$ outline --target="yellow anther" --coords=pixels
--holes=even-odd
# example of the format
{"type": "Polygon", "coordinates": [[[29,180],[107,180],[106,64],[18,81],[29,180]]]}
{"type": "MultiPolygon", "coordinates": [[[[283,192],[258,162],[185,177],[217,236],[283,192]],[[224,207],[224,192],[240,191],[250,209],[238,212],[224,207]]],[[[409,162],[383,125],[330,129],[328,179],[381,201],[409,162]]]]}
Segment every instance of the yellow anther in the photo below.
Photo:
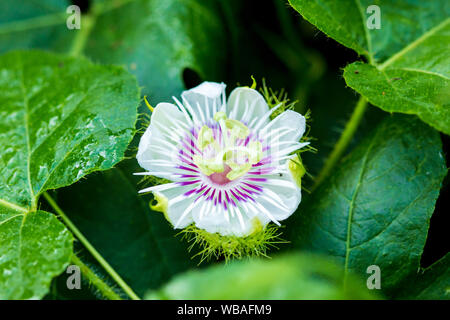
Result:
{"type": "Polygon", "coordinates": [[[205,159],[204,157],[197,155],[196,154],[193,158],[194,163],[198,166],[202,173],[206,175],[210,175],[216,172],[220,172],[219,173],[224,171],[224,166],[222,161],[215,161],[217,160],[213,158],[211,159],[205,159]]]}
{"type": "Polygon", "coordinates": [[[146,105],[149,109],[152,113],[154,110],[154,109],[149,103],[147,100],[147,98],[148,97],[144,96],[144,100],[146,104],[146,105]]]}
{"type": "Polygon", "coordinates": [[[214,138],[212,129],[210,128],[206,125],[204,125],[200,130],[199,135],[198,133],[197,144],[201,151],[202,150],[215,141],[214,138]]]}
{"type": "Polygon", "coordinates": [[[221,120],[226,120],[227,118],[226,113],[222,111],[220,111],[214,114],[214,120],[218,122],[221,120]]]}
{"type": "Polygon", "coordinates": [[[223,161],[224,160],[226,164],[227,164],[233,169],[240,168],[238,167],[242,164],[239,163],[245,163],[248,157],[248,150],[229,150],[225,152],[223,161]]]}
{"type": "Polygon", "coordinates": [[[247,163],[239,165],[239,166],[234,169],[233,169],[227,174],[227,178],[230,180],[234,180],[244,175],[250,170],[252,166],[251,164],[247,162],[247,163]]]}
{"type": "Polygon", "coordinates": [[[224,121],[227,128],[227,129],[231,130],[231,136],[239,138],[244,139],[249,135],[250,131],[248,127],[246,126],[241,122],[237,120],[232,119],[228,119],[224,121]]]}
{"type": "Polygon", "coordinates": [[[227,174],[227,178],[231,180],[237,179],[247,173],[252,167],[252,163],[248,162],[248,159],[250,155],[249,152],[250,150],[247,148],[240,150],[229,150],[225,152],[224,156],[224,160],[227,165],[231,168],[231,171],[227,174]]]}

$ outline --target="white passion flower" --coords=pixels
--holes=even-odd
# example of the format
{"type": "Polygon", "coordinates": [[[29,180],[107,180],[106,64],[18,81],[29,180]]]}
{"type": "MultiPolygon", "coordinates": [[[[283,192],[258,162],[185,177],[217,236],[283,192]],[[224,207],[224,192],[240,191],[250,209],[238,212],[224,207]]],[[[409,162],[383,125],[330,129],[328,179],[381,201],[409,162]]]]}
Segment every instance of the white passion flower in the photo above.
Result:
{"type": "Polygon", "coordinates": [[[271,121],[271,116],[282,104],[270,108],[262,95],[255,90],[247,87],[237,87],[226,100],[224,83],[204,82],[198,86],[183,92],[180,101],[174,97],[176,104],[160,103],[154,108],[149,126],[140,140],[137,157],[140,166],[149,171],[137,174],[154,176],[167,179],[173,182],[147,188],[140,191],[153,193],[168,221],[176,228],[185,228],[191,224],[210,233],[217,233],[223,236],[245,237],[257,229],[263,228],[271,221],[278,225],[295,211],[301,200],[300,179],[304,172],[299,173],[297,169],[304,166],[295,164],[298,157],[293,153],[308,144],[298,142],[305,131],[305,118],[300,114],[291,110],[284,111],[271,121]]]}

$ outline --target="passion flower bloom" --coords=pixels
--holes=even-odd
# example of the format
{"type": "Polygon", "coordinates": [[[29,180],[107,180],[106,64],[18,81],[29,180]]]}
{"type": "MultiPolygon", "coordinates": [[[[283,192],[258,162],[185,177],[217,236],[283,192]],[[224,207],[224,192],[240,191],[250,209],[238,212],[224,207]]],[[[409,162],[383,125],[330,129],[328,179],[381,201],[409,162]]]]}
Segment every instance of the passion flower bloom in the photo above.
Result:
{"type": "Polygon", "coordinates": [[[184,228],[193,223],[198,228],[225,236],[243,237],[263,228],[271,221],[278,225],[295,211],[301,200],[300,178],[304,171],[297,155],[292,153],[308,144],[298,142],[305,131],[305,118],[300,114],[288,109],[272,120],[270,115],[284,105],[281,103],[271,109],[262,95],[255,90],[247,87],[237,87],[226,100],[224,83],[205,82],[194,88],[183,92],[180,101],[174,97],[176,104],[160,103],[155,107],[151,116],[151,122],[140,141],[137,157],[139,165],[149,171],[137,174],[150,175],[167,179],[173,182],[147,188],[140,191],[153,193],[168,221],[176,228],[184,228]]]}

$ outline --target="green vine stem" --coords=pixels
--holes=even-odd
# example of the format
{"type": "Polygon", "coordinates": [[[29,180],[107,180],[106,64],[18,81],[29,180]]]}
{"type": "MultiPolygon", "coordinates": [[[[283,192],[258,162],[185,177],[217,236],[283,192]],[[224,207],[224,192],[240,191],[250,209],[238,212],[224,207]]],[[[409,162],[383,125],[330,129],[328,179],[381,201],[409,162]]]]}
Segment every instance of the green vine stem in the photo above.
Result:
{"type": "Polygon", "coordinates": [[[343,154],[347,148],[353,137],[365,111],[367,107],[367,99],[361,96],[358,101],[349,120],[346,125],[343,132],[340,137],[330,155],[327,159],[322,169],[318,175],[312,188],[312,192],[317,188],[330,173],[343,154]]]}
{"type": "Polygon", "coordinates": [[[78,32],[78,33],[74,39],[72,46],[69,51],[69,55],[75,56],[79,56],[83,51],[85,47],[90,33],[95,23],[96,17],[97,16],[92,14],[90,15],[83,15],[82,18],[82,27],[78,32]]]}
{"type": "Polygon", "coordinates": [[[18,20],[5,23],[2,23],[2,27],[0,30],[0,35],[6,34],[8,35],[14,32],[22,32],[27,31],[33,29],[44,28],[44,27],[60,25],[65,22],[67,18],[67,14],[64,12],[62,13],[51,14],[23,20],[18,20]]]}
{"type": "Polygon", "coordinates": [[[111,277],[124,291],[131,299],[136,300],[141,300],[130,287],[126,283],[120,276],[109,264],[101,255],[84,236],[76,226],[72,222],[57,204],[51,196],[45,191],[43,194],[44,197],[50,205],[62,219],[67,226],[78,239],[91,254],[107,272],[111,277]]]}
{"type": "Polygon", "coordinates": [[[74,253],[71,260],[73,264],[77,265],[80,269],[81,273],[88,279],[89,283],[95,286],[101,293],[105,297],[110,300],[123,300],[115,291],[91,270],[88,266],[84,264],[78,256],[74,253]]]}

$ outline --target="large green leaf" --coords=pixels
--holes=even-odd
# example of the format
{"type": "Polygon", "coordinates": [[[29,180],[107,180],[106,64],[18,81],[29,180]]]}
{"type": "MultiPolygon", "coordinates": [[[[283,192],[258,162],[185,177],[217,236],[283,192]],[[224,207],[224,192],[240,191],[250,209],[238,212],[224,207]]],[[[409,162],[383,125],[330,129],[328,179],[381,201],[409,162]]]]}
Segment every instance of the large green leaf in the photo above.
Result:
{"type": "Polygon", "coordinates": [[[357,280],[351,278],[345,289],[341,280],[342,270],[333,263],[323,257],[306,254],[293,254],[274,257],[273,261],[258,259],[243,261],[236,261],[226,265],[213,266],[201,271],[190,271],[176,277],[163,287],[156,291],[149,292],[146,299],[191,299],[195,300],[216,299],[248,299],[252,300],[259,299],[281,300],[286,299],[372,299],[377,297],[366,288],[357,280]]]}
{"type": "Polygon", "coordinates": [[[408,1],[372,1],[366,0],[344,1],[320,0],[290,0],[291,5],[309,21],[335,40],[367,57],[369,64],[355,63],[345,67],[344,77],[348,85],[367,98],[370,102],[386,111],[416,114],[425,122],[450,135],[449,76],[450,56],[448,50],[448,44],[450,40],[450,8],[445,0],[429,1],[412,0],[408,1]],[[381,29],[368,29],[366,22],[372,13],[366,13],[366,9],[373,4],[378,5],[381,13],[381,29]]]}
{"type": "Polygon", "coordinates": [[[423,270],[420,270],[418,273],[404,281],[404,285],[402,285],[395,296],[398,299],[409,299],[432,300],[438,300],[443,299],[450,300],[450,253],[447,253],[444,257],[429,267],[423,270]]]}
{"type": "Polygon", "coordinates": [[[325,0],[289,0],[292,7],[296,10],[307,20],[323,32],[345,46],[353,49],[361,55],[367,56],[369,60],[382,61],[392,56],[422,36],[427,32],[447,19],[449,9],[445,0],[428,1],[412,0],[405,1],[389,0],[345,0],[341,1],[325,0]],[[367,13],[367,8],[372,5],[377,5],[380,9],[380,29],[368,29],[367,20],[373,13],[367,13]]]}
{"type": "Polygon", "coordinates": [[[187,0],[183,1],[171,0],[166,1],[152,0],[137,0],[128,3],[116,9],[107,11],[98,15],[86,46],[85,54],[90,57],[101,62],[126,64],[137,77],[143,88],[143,92],[149,95],[153,101],[158,102],[177,94],[184,89],[182,74],[185,67],[196,71],[201,75],[219,79],[220,72],[224,70],[225,34],[220,18],[215,9],[216,1],[187,0]]]}
{"type": "Polygon", "coordinates": [[[336,257],[344,266],[346,274],[351,270],[361,276],[366,275],[367,266],[377,265],[381,268],[382,288],[389,290],[410,273],[417,270],[426,238],[429,223],[442,182],[447,171],[438,133],[415,119],[407,116],[395,116],[387,119],[353,151],[340,163],[335,171],[300,207],[300,214],[296,215],[290,226],[291,239],[295,247],[320,251],[336,257]]]}
{"type": "Polygon", "coordinates": [[[69,185],[78,180],[90,172],[110,168],[123,158],[124,153],[134,133],[139,93],[135,79],[127,72],[119,67],[94,65],[85,59],[70,58],[37,51],[29,52],[18,51],[6,54],[0,58],[0,89],[2,93],[0,97],[0,143],[3,148],[0,158],[0,199],[25,207],[35,207],[37,198],[43,191],[69,185]]]}
{"type": "Polygon", "coordinates": [[[178,94],[184,89],[183,72],[186,68],[196,71],[201,76],[210,79],[220,80],[225,68],[226,45],[225,32],[218,9],[218,1],[185,0],[181,1],[137,0],[97,1],[92,3],[89,15],[83,15],[81,19],[81,29],[68,30],[66,26],[66,20],[69,15],[65,13],[68,3],[51,0],[45,0],[43,5],[32,0],[23,0],[23,10],[6,10],[11,5],[1,2],[0,10],[5,9],[0,15],[0,40],[5,37],[5,41],[0,41],[0,52],[18,48],[45,48],[77,54],[84,54],[97,62],[123,65],[136,75],[143,89],[143,93],[148,95],[153,102],[157,103],[178,94]]]}
{"type": "Polygon", "coordinates": [[[59,222],[55,216],[47,212],[41,211],[29,213],[0,206],[0,299],[33,299],[40,298],[48,292],[48,287],[52,278],[62,272],[68,264],[71,258],[73,237],[63,224],[59,222]]]}
{"type": "Polygon", "coordinates": [[[161,213],[153,211],[149,208],[149,196],[142,196],[138,195],[139,186],[138,182],[140,178],[132,175],[139,170],[136,159],[123,161],[118,167],[108,171],[92,175],[87,179],[67,188],[58,190],[57,201],[69,217],[102,255],[134,290],[139,295],[143,295],[147,290],[159,287],[176,273],[195,266],[190,257],[195,253],[189,253],[187,249],[187,243],[179,237],[175,237],[176,233],[161,213]]]}
{"type": "Polygon", "coordinates": [[[425,122],[446,134],[450,134],[450,74],[448,68],[450,64],[450,55],[447,48],[443,50],[450,42],[450,24],[447,24],[447,32],[449,36],[445,38],[440,34],[435,42],[436,46],[429,47],[423,56],[415,55],[414,60],[400,58],[391,64],[378,67],[358,62],[348,65],[344,71],[344,77],[348,85],[363,95],[373,104],[386,111],[410,114],[415,114],[425,122]]]}
{"type": "MultiPolygon", "coordinates": [[[[133,134],[137,115],[136,110],[139,100],[139,91],[134,77],[120,67],[95,65],[83,58],[71,58],[39,51],[16,51],[0,56],[0,144],[4,148],[0,154],[0,210],[15,210],[21,213],[27,223],[20,227],[19,215],[4,226],[6,232],[0,232],[0,236],[21,243],[21,230],[27,230],[28,242],[32,237],[29,233],[36,229],[36,248],[31,246],[28,262],[33,261],[32,254],[42,250],[43,258],[36,254],[32,271],[22,272],[15,285],[23,284],[23,292],[16,290],[18,297],[41,297],[45,292],[42,284],[48,284],[51,279],[67,262],[55,248],[67,245],[68,240],[60,230],[65,228],[54,218],[49,218],[46,213],[35,213],[39,197],[44,191],[70,185],[92,171],[109,169],[122,159],[133,134]],[[50,232],[48,237],[39,236],[47,230],[50,232]]],[[[8,268],[21,270],[25,264],[19,259],[9,261],[8,268]]],[[[19,255],[21,246],[10,245],[8,251],[12,255],[19,255]]],[[[8,286],[8,277],[0,280],[0,287],[8,286]]]]}

